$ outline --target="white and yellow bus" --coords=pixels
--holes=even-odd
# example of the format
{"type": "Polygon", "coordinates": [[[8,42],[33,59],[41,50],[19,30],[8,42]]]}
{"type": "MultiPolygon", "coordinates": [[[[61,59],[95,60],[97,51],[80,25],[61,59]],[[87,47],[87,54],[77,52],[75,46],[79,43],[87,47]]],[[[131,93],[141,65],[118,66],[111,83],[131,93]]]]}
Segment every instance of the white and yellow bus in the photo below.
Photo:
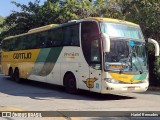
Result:
{"type": "MultiPolygon", "coordinates": [[[[146,91],[149,85],[148,77],[149,79],[148,65],[146,51],[146,43],[140,28],[139,25],[129,22],[115,19],[105,18],[91,17],[84,19],[71,21],[67,23],[58,25],[57,24],[53,24],[30,30],[26,33],[18,35],[5,38],[2,42],[2,72],[6,75],[10,76],[14,80],[18,82],[22,79],[26,79],[54,84],[64,86],[66,90],[70,93],[76,93],[78,89],[81,89],[106,94],[104,93],[137,92],[141,92],[146,91]]],[[[159,54],[159,46],[155,40],[149,39],[148,41],[154,44],[155,48],[155,55],[158,56],[159,54]]]]}

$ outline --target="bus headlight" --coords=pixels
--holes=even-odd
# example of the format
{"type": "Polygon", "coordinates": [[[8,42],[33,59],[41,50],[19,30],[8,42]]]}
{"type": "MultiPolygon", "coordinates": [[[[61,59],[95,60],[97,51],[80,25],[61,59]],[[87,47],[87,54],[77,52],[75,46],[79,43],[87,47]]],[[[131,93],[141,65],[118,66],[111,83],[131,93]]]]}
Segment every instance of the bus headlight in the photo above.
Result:
{"type": "Polygon", "coordinates": [[[104,80],[108,82],[109,83],[113,83],[118,84],[119,82],[120,81],[110,78],[105,78],[104,80]]]}
{"type": "Polygon", "coordinates": [[[140,83],[148,83],[148,79],[144,79],[146,80],[141,80],[140,83]]]}

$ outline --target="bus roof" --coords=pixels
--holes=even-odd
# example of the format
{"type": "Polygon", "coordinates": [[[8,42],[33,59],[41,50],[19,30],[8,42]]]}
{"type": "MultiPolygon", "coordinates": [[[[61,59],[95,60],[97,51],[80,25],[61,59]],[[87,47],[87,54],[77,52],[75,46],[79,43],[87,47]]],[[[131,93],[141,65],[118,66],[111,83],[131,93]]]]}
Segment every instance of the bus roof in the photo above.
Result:
{"type": "Polygon", "coordinates": [[[120,23],[127,24],[135,26],[139,26],[139,25],[134,23],[122,20],[110,18],[106,18],[96,17],[89,17],[84,19],[85,20],[95,20],[101,22],[102,21],[111,22],[120,23]]]}
{"type": "Polygon", "coordinates": [[[51,24],[49,25],[48,25],[36,28],[29,30],[28,33],[38,32],[43,31],[58,25],[59,24],[51,24]]]}
{"type": "Polygon", "coordinates": [[[13,36],[6,37],[4,40],[10,39],[13,38],[25,35],[34,33],[44,31],[49,29],[53,27],[59,25],[57,24],[52,24],[48,25],[36,28],[30,30],[26,33],[21,34],[13,36]]]}

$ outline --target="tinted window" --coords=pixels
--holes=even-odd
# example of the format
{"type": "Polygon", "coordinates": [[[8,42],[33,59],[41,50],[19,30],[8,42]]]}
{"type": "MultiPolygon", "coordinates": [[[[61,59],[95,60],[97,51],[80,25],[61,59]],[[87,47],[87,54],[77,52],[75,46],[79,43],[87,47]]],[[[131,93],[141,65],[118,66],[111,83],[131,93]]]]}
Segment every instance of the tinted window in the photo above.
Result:
{"type": "Polygon", "coordinates": [[[4,51],[8,51],[11,45],[10,44],[9,40],[4,40],[2,43],[2,48],[4,51]]]}
{"type": "Polygon", "coordinates": [[[99,44],[98,40],[95,40],[91,41],[91,62],[100,62],[100,54],[99,47],[100,49],[99,44]]]}
{"type": "Polygon", "coordinates": [[[27,43],[31,43],[28,41],[28,36],[24,35],[26,36],[22,36],[15,38],[13,39],[15,40],[11,40],[15,43],[12,44],[14,49],[12,50],[20,50],[29,49],[27,48],[31,46],[27,43]]]}
{"type": "Polygon", "coordinates": [[[34,49],[39,48],[39,45],[37,43],[38,39],[39,41],[38,37],[39,35],[37,33],[35,34],[28,35],[28,39],[24,40],[26,43],[26,49],[34,49]]]}
{"type": "Polygon", "coordinates": [[[59,46],[61,45],[63,40],[63,36],[62,29],[54,29],[56,30],[52,30],[48,31],[48,38],[47,45],[48,47],[59,46]]]}
{"type": "Polygon", "coordinates": [[[79,25],[75,25],[73,26],[66,27],[63,29],[64,33],[64,38],[63,45],[72,46],[79,46],[79,25]]]}
{"type": "Polygon", "coordinates": [[[22,50],[26,49],[27,45],[26,47],[27,43],[27,40],[28,36],[24,36],[22,37],[18,37],[15,42],[16,42],[15,45],[16,46],[18,47],[14,47],[17,49],[15,50],[20,50],[18,49],[22,50]]]}
{"type": "Polygon", "coordinates": [[[86,60],[89,65],[96,69],[100,69],[101,68],[100,64],[101,66],[100,61],[101,63],[100,58],[101,54],[100,53],[100,42],[99,38],[98,34],[99,36],[99,31],[98,26],[96,22],[83,22],[81,28],[81,40],[83,53],[86,60]]]}
{"type": "Polygon", "coordinates": [[[3,50],[9,51],[16,50],[33,49],[41,48],[54,47],[68,45],[75,46],[79,46],[79,25],[73,25],[75,26],[64,27],[62,31],[62,28],[53,29],[46,31],[31,34],[18,37],[10,39],[11,40],[4,40],[3,43],[2,48],[3,46],[3,50]]]}
{"type": "Polygon", "coordinates": [[[37,42],[35,43],[38,43],[39,48],[43,48],[47,47],[47,42],[48,32],[41,32],[41,33],[36,35],[36,40],[37,42]]]}

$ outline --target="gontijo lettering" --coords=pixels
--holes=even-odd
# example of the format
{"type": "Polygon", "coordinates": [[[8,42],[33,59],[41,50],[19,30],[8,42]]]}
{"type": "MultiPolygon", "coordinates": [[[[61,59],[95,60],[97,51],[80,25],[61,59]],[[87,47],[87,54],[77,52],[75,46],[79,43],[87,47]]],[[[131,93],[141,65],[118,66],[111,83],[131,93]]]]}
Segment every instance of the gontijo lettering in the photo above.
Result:
{"type": "Polygon", "coordinates": [[[30,52],[28,53],[14,53],[13,56],[14,59],[31,59],[32,55],[32,53],[30,52]]]}

